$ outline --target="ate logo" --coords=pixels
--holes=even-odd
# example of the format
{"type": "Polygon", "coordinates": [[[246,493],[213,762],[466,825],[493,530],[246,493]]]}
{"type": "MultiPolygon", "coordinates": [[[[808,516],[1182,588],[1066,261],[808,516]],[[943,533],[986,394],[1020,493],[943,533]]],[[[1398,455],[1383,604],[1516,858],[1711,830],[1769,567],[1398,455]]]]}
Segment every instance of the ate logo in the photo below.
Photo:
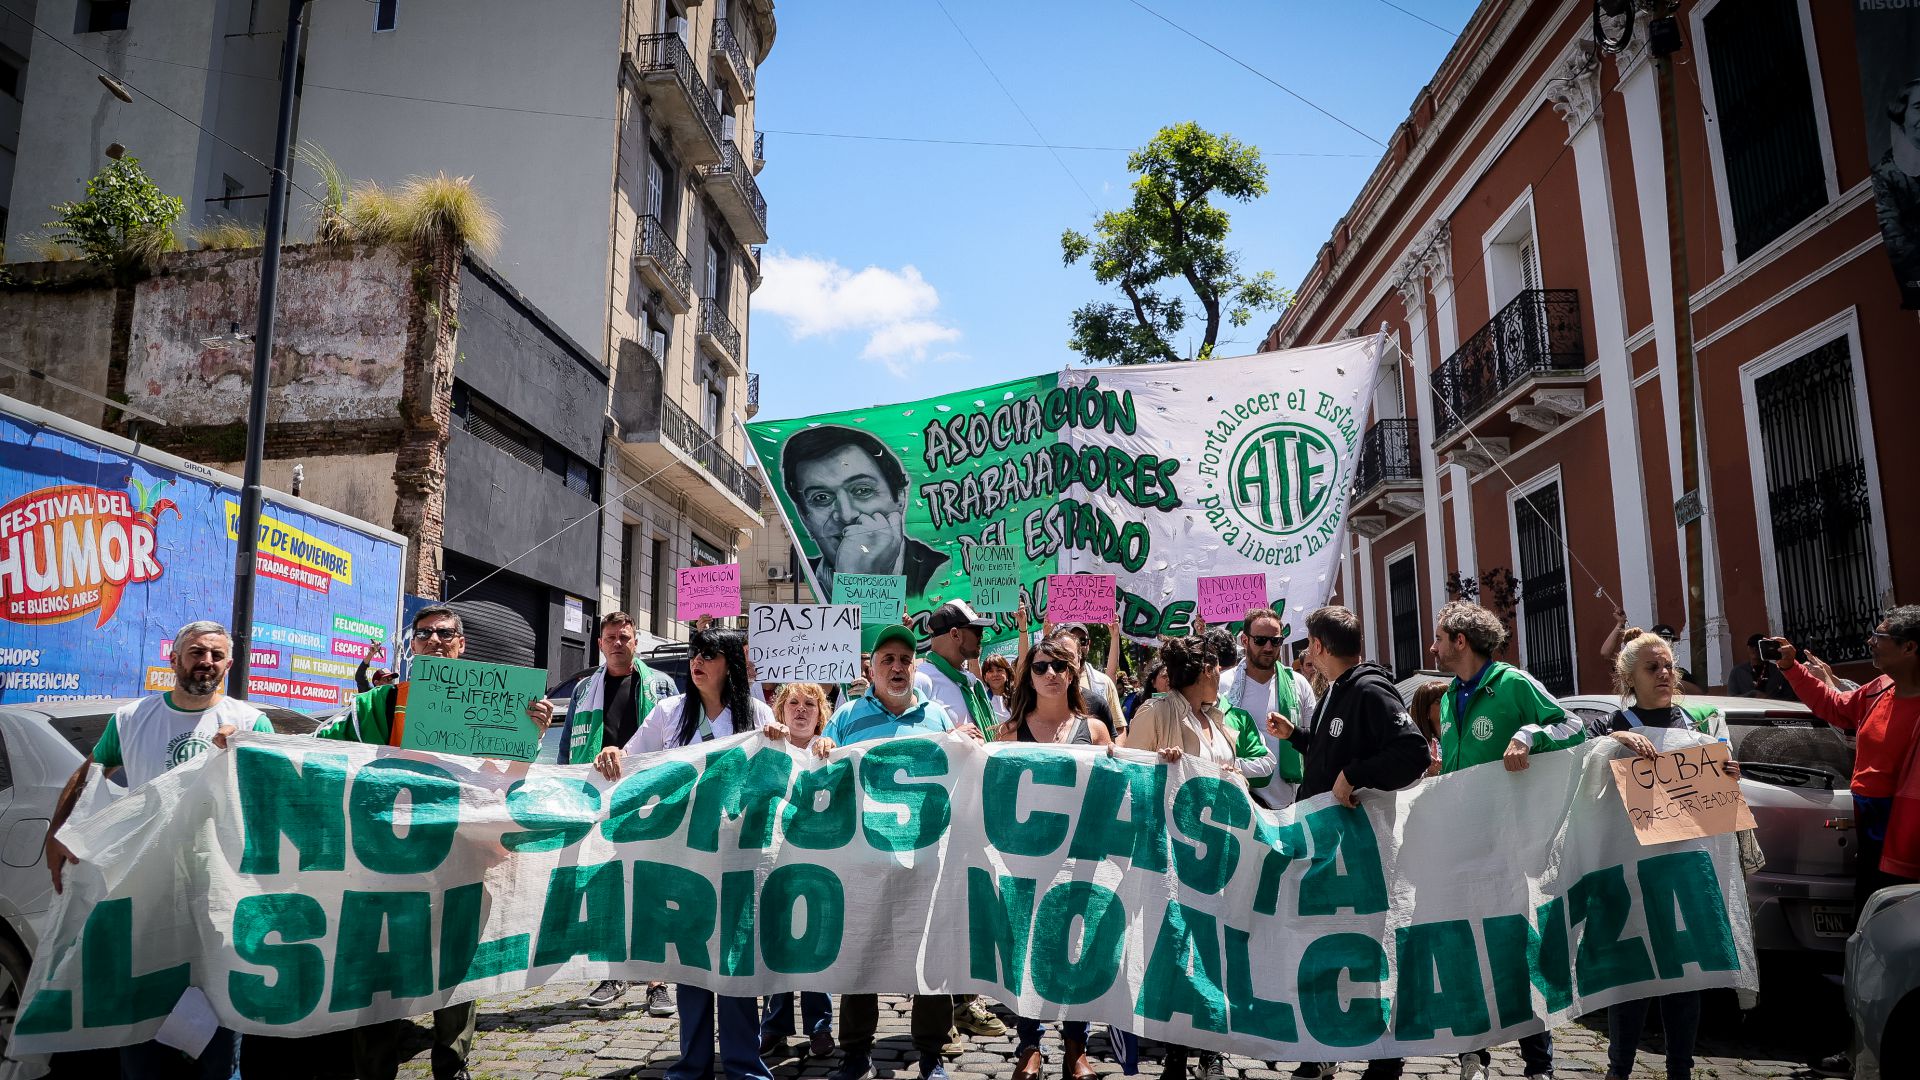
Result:
{"type": "Polygon", "coordinates": [[[1230,464],[1230,498],[1246,524],[1262,532],[1283,538],[1308,530],[1333,501],[1338,462],[1336,446],[1319,429],[1296,422],[1278,422],[1258,429],[1240,442],[1230,464]]]}

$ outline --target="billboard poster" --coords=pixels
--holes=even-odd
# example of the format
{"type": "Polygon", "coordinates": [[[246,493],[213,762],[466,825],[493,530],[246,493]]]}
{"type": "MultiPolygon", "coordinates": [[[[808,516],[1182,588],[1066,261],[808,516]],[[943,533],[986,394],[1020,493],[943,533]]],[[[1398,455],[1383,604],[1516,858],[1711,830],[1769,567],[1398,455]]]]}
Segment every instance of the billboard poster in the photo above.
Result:
{"type": "MultiPolygon", "coordinates": [[[[10,402],[0,414],[0,703],[128,697],[172,688],[171,641],[179,627],[196,619],[229,620],[240,492],[234,478],[10,402]]],[[[312,713],[329,710],[352,698],[354,670],[364,656],[385,663],[395,646],[404,538],[270,491],[261,522],[249,698],[312,713]]]]}

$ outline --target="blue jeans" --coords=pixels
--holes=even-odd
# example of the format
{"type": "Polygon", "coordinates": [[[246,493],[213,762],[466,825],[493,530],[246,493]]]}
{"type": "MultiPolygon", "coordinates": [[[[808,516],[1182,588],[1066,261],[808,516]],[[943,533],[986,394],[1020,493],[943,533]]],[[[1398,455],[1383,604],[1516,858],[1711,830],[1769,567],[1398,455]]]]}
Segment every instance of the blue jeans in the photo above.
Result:
{"type": "Polygon", "coordinates": [[[239,1077],[239,1047],[241,1036],[236,1032],[220,1027],[196,1061],[173,1047],[154,1041],[121,1047],[120,1053],[122,1080],[228,1080],[239,1077]]]}
{"type": "Polygon", "coordinates": [[[721,1062],[728,1080],[771,1080],[771,1075],[759,1055],[759,1011],[756,997],[716,996],[707,990],[682,984],[676,988],[680,1056],[665,1072],[666,1080],[708,1080],[713,1071],[715,1026],[717,1020],[721,1062]]]}
{"type": "Polygon", "coordinates": [[[1692,1080],[1693,1056],[1701,1010],[1701,998],[1698,990],[1616,1003],[1608,1007],[1608,1058],[1610,1071],[1621,1076],[1628,1076],[1632,1071],[1638,1046],[1649,1009],[1657,1003],[1666,1040],[1666,1074],[1669,1080],[1692,1080]]]}
{"type": "MultiPolygon", "coordinates": [[[[1016,1053],[1039,1046],[1046,1029],[1041,1021],[1021,1017],[1016,1019],[1017,1041],[1016,1053]]],[[[1070,1043],[1077,1043],[1084,1047],[1088,1039],[1089,1024],[1085,1021],[1063,1021],[1060,1026],[1063,1040],[1070,1043]]]]}
{"type": "MultiPolygon", "coordinates": [[[[793,996],[790,992],[766,997],[761,1019],[761,1035],[763,1040],[770,1036],[786,1036],[795,1034],[793,996]]],[[[816,1032],[825,1030],[830,1036],[832,1029],[832,1001],[828,994],[816,992],[800,992],[800,1006],[804,1034],[810,1037],[816,1032]]]]}

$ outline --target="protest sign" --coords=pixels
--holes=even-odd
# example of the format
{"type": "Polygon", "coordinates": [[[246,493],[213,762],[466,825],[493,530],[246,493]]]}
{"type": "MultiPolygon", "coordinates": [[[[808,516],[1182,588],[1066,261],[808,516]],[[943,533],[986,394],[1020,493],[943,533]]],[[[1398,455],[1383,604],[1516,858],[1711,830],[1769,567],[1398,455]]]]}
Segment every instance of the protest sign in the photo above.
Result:
{"type": "Polygon", "coordinates": [[[742,599],[738,563],[678,568],[676,614],[679,620],[689,622],[705,617],[732,618],[741,614],[742,599]]]}
{"type": "Polygon", "coordinates": [[[1246,574],[1242,575],[1219,575],[1203,577],[1198,580],[1198,606],[1201,617],[1208,623],[1220,624],[1242,621],[1249,610],[1268,607],[1265,574],[1246,574]]]}
{"type": "Polygon", "coordinates": [[[861,614],[857,605],[755,605],[749,609],[747,651],[761,682],[777,684],[790,682],[847,683],[860,678],[861,614]]]}
{"type": "Polygon", "coordinates": [[[1740,791],[1736,777],[1727,774],[1728,748],[1717,741],[1665,751],[1650,759],[1636,755],[1612,759],[1611,766],[1626,813],[1641,843],[1648,845],[1755,828],[1755,820],[1740,791]]]}
{"type": "MultiPolygon", "coordinates": [[[[1048,573],[1115,574],[1123,633],[1144,641],[1188,630],[1202,575],[1266,573],[1275,607],[1297,618],[1325,600],[1336,572],[1364,415],[1385,339],[1375,336],[1247,357],[1114,368],[1076,368],[902,404],[748,424],[749,440],[802,553],[816,596],[841,598],[833,583],[840,574],[900,570],[907,578],[907,604],[917,625],[945,600],[970,595],[963,553],[969,544],[1016,546],[1021,554],[1021,584],[1030,596],[1048,573]],[[835,461],[871,461],[857,476],[835,473],[835,461]],[[846,506],[858,507],[857,520],[842,520],[846,506]]],[[[986,635],[988,647],[1014,638],[1013,618],[1003,613],[986,635]]]]}
{"type": "Polygon", "coordinates": [[[527,714],[529,703],[545,696],[545,670],[447,658],[416,655],[405,686],[404,709],[397,714],[392,733],[394,745],[410,749],[519,761],[533,761],[537,754],[542,730],[527,714]]]}
{"type": "Polygon", "coordinates": [[[1747,901],[1734,837],[1693,838],[1646,851],[1622,814],[1603,742],[1535,756],[1524,773],[1483,765],[1392,792],[1363,791],[1356,810],[1323,795],[1277,812],[1254,806],[1242,785],[1191,756],[1169,764],[1146,752],[921,736],[843,746],[826,760],[754,733],[626,760],[618,782],[581,768],[410,757],[385,747],[241,732],[228,750],[204,754],[61,831],[79,859],[47,915],[13,1038],[18,1054],[121,1045],[148,1039],[189,985],[203,988],[224,1025],[247,1034],[295,1036],[356,1027],[553,981],[664,980],[746,997],[786,992],[987,994],[1021,1016],[1114,1023],[1145,1037],[1272,1060],[1343,1060],[1454,1053],[1512,1041],[1614,1002],[1711,987],[1757,987],[1747,901]]]}
{"type": "Polygon", "coordinates": [[[907,581],[904,575],[843,573],[834,578],[833,601],[837,604],[851,604],[860,608],[862,623],[862,651],[870,651],[880,629],[890,623],[898,623],[905,613],[907,581]]]}
{"type": "Polygon", "coordinates": [[[1016,612],[1020,603],[1020,570],[1018,549],[1005,545],[976,545],[967,549],[968,572],[972,588],[972,608],[984,615],[1016,612]]]}
{"type": "Polygon", "coordinates": [[[1080,574],[1054,574],[1047,577],[1044,614],[1047,621],[1057,624],[1072,622],[1094,625],[1101,625],[1113,622],[1117,611],[1116,579],[1114,575],[1080,574]]]}

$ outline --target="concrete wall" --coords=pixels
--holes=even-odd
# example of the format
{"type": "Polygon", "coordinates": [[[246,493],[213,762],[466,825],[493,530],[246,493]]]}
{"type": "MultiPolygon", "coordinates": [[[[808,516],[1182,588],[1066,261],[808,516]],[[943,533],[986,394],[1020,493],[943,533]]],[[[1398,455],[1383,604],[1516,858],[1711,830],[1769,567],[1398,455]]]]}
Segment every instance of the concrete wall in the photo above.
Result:
{"type": "Polygon", "coordinates": [[[445,547],[496,567],[517,559],[510,569],[523,577],[559,587],[584,598],[598,595],[597,532],[589,522],[548,540],[564,526],[583,517],[597,517],[596,503],[564,487],[556,476],[531,467],[462,430],[455,429],[447,447],[445,547]]]}
{"type": "MultiPolygon", "coordinates": [[[[271,458],[263,462],[263,483],[279,491],[294,492],[293,471],[297,464],[304,470],[298,497],[386,528],[393,528],[396,495],[393,480],[395,453],[387,452],[349,456],[316,455],[293,458],[271,458]]],[[[235,476],[244,476],[244,461],[209,463],[235,476]]]]}
{"type": "MultiPolygon", "coordinates": [[[[409,305],[415,295],[411,266],[397,248],[290,247],[283,260],[276,327],[274,380],[268,415],[274,423],[333,423],[358,420],[393,421],[402,385],[409,305]]],[[[250,333],[255,321],[259,261],[257,252],[193,252],[169,258],[166,272],[139,284],[134,302],[126,380],[129,401],[178,425],[224,425],[246,416],[253,353],[249,344],[216,350],[200,344],[203,337],[225,332],[233,321],[250,333]]]]}
{"type": "MultiPolygon", "coordinates": [[[[116,292],[110,288],[50,288],[0,293],[0,337],[7,360],[47,373],[103,396],[109,392],[110,360],[113,351],[116,292]]],[[[0,392],[97,427],[103,421],[105,407],[97,401],[0,366],[0,392]]],[[[79,264],[39,264],[32,276],[53,275],[56,280],[76,276],[84,268],[79,264]]]]}
{"type": "Polygon", "coordinates": [[[584,347],[563,333],[506,280],[470,258],[463,266],[460,298],[457,379],[539,430],[591,465],[600,465],[608,404],[608,373],[584,347]]]}
{"type": "Polygon", "coordinates": [[[607,292],[613,127],[620,53],[621,0],[413,0],[401,6],[397,30],[374,34],[370,4],[313,4],[299,136],[324,148],[353,179],[395,184],[414,174],[468,176],[504,221],[502,245],[489,261],[573,337],[601,357],[607,292]],[[408,97],[504,106],[521,112],[434,103],[408,97]]]}

